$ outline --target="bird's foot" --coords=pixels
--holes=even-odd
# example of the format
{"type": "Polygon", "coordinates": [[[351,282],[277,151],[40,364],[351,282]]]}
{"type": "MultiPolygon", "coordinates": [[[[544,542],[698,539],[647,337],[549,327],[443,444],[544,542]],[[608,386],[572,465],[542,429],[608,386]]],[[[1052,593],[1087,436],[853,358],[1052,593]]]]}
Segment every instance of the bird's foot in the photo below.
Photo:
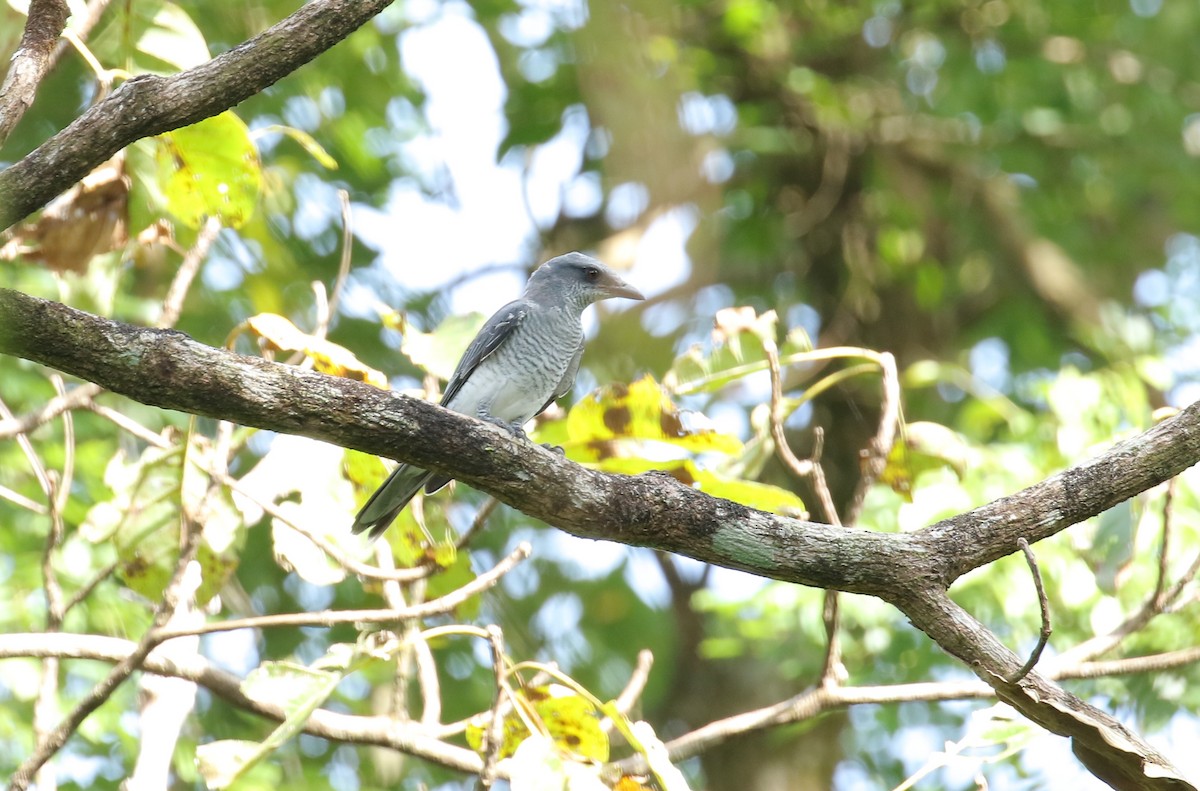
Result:
{"type": "Polygon", "coordinates": [[[481,419],[503,428],[517,439],[528,439],[523,427],[523,423],[517,422],[508,422],[492,416],[480,415],[481,419]]]}
{"type": "Polygon", "coordinates": [[[549,443],[542,443],[542,447],[561,456],[566,457],[565,449],[561,446],[549,443]]]}

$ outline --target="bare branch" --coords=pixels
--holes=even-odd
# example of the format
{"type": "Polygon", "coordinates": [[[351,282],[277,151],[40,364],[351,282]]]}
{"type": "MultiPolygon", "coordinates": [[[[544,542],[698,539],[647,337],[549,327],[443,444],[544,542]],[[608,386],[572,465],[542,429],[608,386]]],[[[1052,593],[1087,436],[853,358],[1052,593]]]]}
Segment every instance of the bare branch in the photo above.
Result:
{"type": "Polygon", "coordinates": [[[368,624],[389,623],[424,618],[452,611],[468,599],[495,585],[503,575],[529,556],[532,547],[524,541],[511,553],[490,570],[481,574],[461,587],[437,599],[405,607],[361,610],[330,610],[313,613],[287,613],[232,619],[179,629],[165,628],[156,631],[159,642],[177,637],[235,630],[246,628],[252,629],[306,626],[332,626],[340,624],[368,624]]]}
{"type": "MultiPolygon", "coordinates": [[[[401,723],[388,718],[350,715],[317,708],[302,726],[303,732],[326,739],[387,747],[430,760],[452,769],[476,774],[482,769],[482,761],[475,751],[440,742],[416,723],[401,723]]],[[[121,663],[132,656],[138,644],[124,639],[95,635],[39,634],[0,634],[0,658],[22,657],[84,659],[121,663]]],[[[283,707],[266,700],[247,696],[241,689],[241,678],[214,667],[200,656],[167,659],[155,650],[139,662],[142,669],[159,675],[184,679],[197,683],[232,705],[276,721],[283,721],[288,714],[283,707]]]]}
{"type": "Polygon", "coordinates": [[[1022,537],[1018,542],[1029,566],[1033,579],[1040,607],[1041,625],[1038,641],[1026,662],[1019,670],[1007,679],[1009,683],[1015,684],[1025,677],[1037,664],[1047,644],[1052,632],[1050,618],[1049,606],[1042,579],[1035,556],[1029,543],[1022,537]]]}
{"type": "Polygon", "coordinates": [[[32,104],[38,87],[52,64],[52,55],[56,43],[65,26],[70,13],[65,0],[32,0],[29,6],[27,22],[18,48],[11,58],[8,71],[3,84],[0,88],[0,148],[24,114],[32,104]]]}
{"type": "Polygon", "coordinates": [[[214,217],[209,217],[201,228],[193,245],[184,256],[164,298],[157,325],[161,328],[173,327],[177,322],[181,313],[184,300],[194,278],[221,229],[220,221],[214,217]]]}
{"type": "Polygon", "coordinates": [[[109,698],[128,676],[136,670],[155,647],[165,640],[159,627],[168,620],[181,596],[188,595],[183,592],[189,576],[196,578],[189,584],[199,586],[199,569],[192,575],[187,573],[198,548],[200,531],[198,527],[189,524],[184,519],[184,543],[174,573],[164,592],[164,599],[157,609],[154,618],[155,627],[148,630],[134,650],[119,662],[100,683],[96,685],[59,725],[53,732],[38,741],[33,753],[18,768],[11,778],[9,787],[11,791],[25,791],[36,772],[61,748],[87,717],[109,698]]]}
{"type": "Polygon", "coordinates": [[[83,178],[91,170],[133,141],[186,126],[217,114],[258,93],[333,46],[390,5],[391,0],[312,0],[271,28],[199,66],[168,77],[144,75],[132,79],[19,162],[0,173],[0,229],[10,227],[83,178]]]}
{"type": "Polygon", "coordinates": [[[506,662],[501,630],[496,625],[489,625],[487,629],[487,637],[493,665],[495,693],[488,726],[485,732],[484,745],[486,752],[483,769],[479,778],[479,787],[486,789],[492,786],[496,778],[497,765],[504,739],[504,703],[508,684],[506,662]]]}
{"type": "Polygon", "coordinates": [[[957,576],[1018,550],[1021,537],[1034,543],[1165,481],[1200,460],[1200,402],[1094,458],[1013,495],[910,534],[882,534],[853,527],[839,528],[768,514],[704,494],[662,474],[622,476],[587,469],[488,424],[367,385],[204,346],[177,332],[140,329],[0,288],[0,351],[48,364],[149,404],[305,436],[412,463],[456,478],[557,527],[579,535],[676,552],[704,561],[800,584],[871,594],[894,604],[949,653],[960,658],[1005,700],[1042,727],[1072,738],[1077,755],[1100,777],[1122,777],[1130,788],[1146,787],[1150,775],[1179,776],[1170,763],[1110,716],[1082,702],[1034,672],[1015,685],[1007,682],[1022,662],[944,593],[957,576]]]}

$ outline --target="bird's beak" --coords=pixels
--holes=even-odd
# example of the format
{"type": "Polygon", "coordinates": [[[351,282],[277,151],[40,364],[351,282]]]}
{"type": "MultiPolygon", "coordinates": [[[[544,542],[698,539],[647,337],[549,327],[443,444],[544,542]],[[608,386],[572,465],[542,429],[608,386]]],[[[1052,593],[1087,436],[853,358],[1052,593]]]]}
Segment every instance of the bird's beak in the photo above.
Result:
{"type": "Polygon", "coordinates": [[[637,289],[632,286],[622,279],[614,275],[610,275],[598,284],[598,290],[603,294],[603,298],[626,298],[640,301],[645,299],[644,295],[637,289]]]}

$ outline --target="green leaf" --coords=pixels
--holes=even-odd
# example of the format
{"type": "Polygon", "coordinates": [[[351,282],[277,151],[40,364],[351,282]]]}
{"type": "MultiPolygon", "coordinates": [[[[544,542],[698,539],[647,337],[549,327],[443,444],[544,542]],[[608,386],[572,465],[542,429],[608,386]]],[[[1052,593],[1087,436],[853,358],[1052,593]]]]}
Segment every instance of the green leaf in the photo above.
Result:
{"type": "Polygon", "coordinates": [[[485,317],[478,312],[464,315],[447,317],[432,333],[421,332],[404,321],[400,321],[400,329],[403,334],[401,350],[415,365],[443,380],[448,380],[452,374],[457,361],[461,358],[467,347],[485,321],[485,317]]]}
{"type": "MultiPolygon", "coordinates": [[[[198,747],[197,756],[209,788],[218,789],[227,788],[264,758],[298,733],[314,710],[327,700],[353,665],[353,661],[343,663],[346,669],[334,671],[317,670],[289,662],[266,662],[253,670],[241,684],[241,691],[250,698],[282,707],[286,714],[284,721],[260,744],[241,741],[216,742],[198,747]]],[[[341,646],[333,645],[329,651],[344,654],[341,646]]]]}
{"type": "Polygon", "coordinates": [[[157,177],[171,213],[189,227],[199,228],[207,217],[218,217],[224,225],[236,228],[244,224],[253,214],[262,187],[262,171],[257,152],[244,123],[230,111],[160,136],[156,150],[157,177]]]}
{"type": "MultiPolygon", "coordinates": [[[[695,344],[677,358],[663,380],[663,386],[669,392],[676,395],[718,391],[729,384],[751,374],[766,370],[769,366],[764,342],[775,342],[777,318],[773,310],[758,316],[751,308],[732,308],[718,315],[726,318],[714,331],[714,344],[710,351],[705,352],[699,344],[695,344]]],[[[785,366],[804,361],[807,353],[812,351],[812,343],[803,328],[793,328],[778,348],[780,365],[785,366]]]]}
{"type": "Polygon", "coordinates": [[[958,433],[940,424],[919,421],[905,425],[902,435],[889,452],[886,465],[879,479],[910,500],[914,481],[922,472],[943,467],[951,467],[961,481],[966,472],[971,453],[970,447],[958,433]]]}

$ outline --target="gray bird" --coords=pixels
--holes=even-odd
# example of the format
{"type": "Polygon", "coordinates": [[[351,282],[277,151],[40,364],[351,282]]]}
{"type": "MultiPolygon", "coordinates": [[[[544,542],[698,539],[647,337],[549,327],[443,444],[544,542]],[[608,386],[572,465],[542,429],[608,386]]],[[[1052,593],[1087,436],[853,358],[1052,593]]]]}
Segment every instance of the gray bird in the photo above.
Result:
{"type": "MultiPolygon", "coordinates": [[[[484,325],[464,353],[448,383],[440,403],[443,407],[500,425],[523,437],[523,425],[572,388],[583,352],[582,312],[595,301],[611,298],[645,299],[642,294],[599,261],[576,251],[548,260],[531,275],[521,298],[502,307],[484,325]]],[[[401,462],[358,513],[352,527],[353,534],[368,531],[372,539],[380,536],[421,488],[431,494],[446,485],[451,479],[401,462]]]]}

